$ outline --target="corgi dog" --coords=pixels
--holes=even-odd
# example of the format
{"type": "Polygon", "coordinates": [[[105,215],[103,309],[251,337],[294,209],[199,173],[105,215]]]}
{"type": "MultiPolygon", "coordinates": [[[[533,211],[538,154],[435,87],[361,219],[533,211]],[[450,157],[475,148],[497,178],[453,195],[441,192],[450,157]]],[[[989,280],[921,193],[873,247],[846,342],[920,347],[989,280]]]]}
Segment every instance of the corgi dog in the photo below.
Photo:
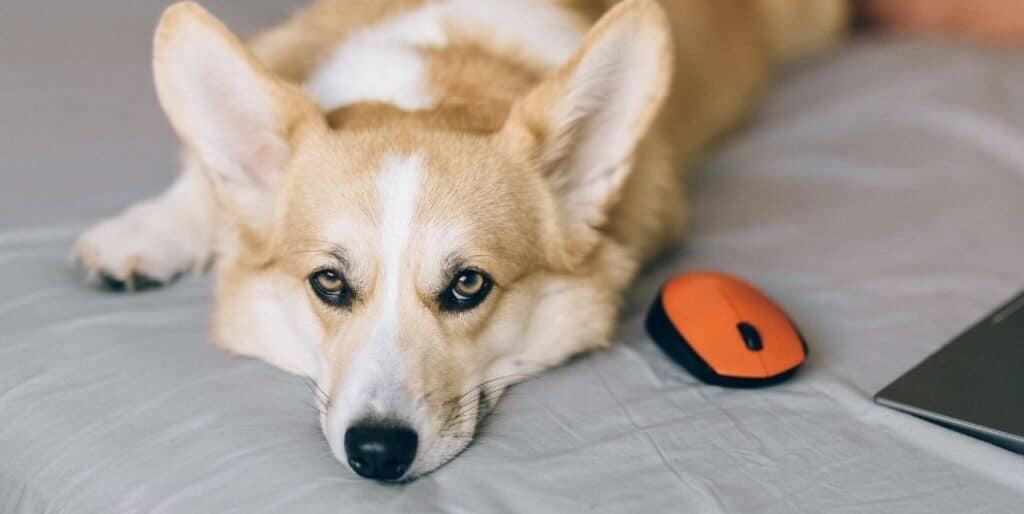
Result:
{"type": "Polygon", "coordinates": [[[282,23],[244,42],[200,6],[187,1],[167,8],[155,33],[153,63],[159,101],[184,146],[182,173],[167,191],[85,231],[71,252],[87,281],[129,291],[167,283],[183,273],[214,270],[212,340],[227,352],[256,358],[314,381],[322,396],[321,428],[335,457],[361,476],[382,481],[408,481],[436,469],[468,447],[479,423],[509,385],[611,341],[623,292],[642,264],[682,238],[686,219],[683,174],[718,137],[745,115],[781,61],[824,47],[841,35],[848,9],[845,0],[401,0],[318,0],[282,23]]]}

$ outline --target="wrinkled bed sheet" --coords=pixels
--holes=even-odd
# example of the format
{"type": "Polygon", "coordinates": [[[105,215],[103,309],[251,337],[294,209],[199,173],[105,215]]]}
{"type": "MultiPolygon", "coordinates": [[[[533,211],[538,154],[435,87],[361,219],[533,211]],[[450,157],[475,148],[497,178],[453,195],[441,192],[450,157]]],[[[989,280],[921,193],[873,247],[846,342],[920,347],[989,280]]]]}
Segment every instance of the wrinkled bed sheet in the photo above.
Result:
{"type": "MultiPolygon", "coordinates": [[[[156,107],[146,63],[148,33],[156,16],[158,2],[106,3],[110,16],[83,7],[63,16],[32,6],[2,7],[2,34],[17,44],[1,44],[0,170],[0,513],[507,512],[869,512],[928,513],[1021,512],[1024,507],[1024,457],[874,405],[870,395],[1024,285],[1024,54],[989,53],[937,42],[862,40],[789,71],[758,115],[693,177],[694,225],[687,245],[649,270],[630,293],[616,344],[510,390],[474,446],[442,470],[407,486],[385,486],[358,479],[331,458],[318,428],[310,392],[301,381],[256,361],[231,358],[205,343],[208,279],[191,277],[168,289],[129,297],[82,287],[65,263],[68,246],[89,221],[160,189],[173,173],[175,145],[156,107]],[[785,305],[810,339],[812,358],[793,382],[767,390],[727,390],[702,385],[664,357],[643,333],[642,314],[661,281],[674,273],[704,267],[724,269],[753,280],[785,305]]],[[[285,8],[260,1],[241,6],[214,1],[212,7],[238,28],[280,17],[285,8]]]]}

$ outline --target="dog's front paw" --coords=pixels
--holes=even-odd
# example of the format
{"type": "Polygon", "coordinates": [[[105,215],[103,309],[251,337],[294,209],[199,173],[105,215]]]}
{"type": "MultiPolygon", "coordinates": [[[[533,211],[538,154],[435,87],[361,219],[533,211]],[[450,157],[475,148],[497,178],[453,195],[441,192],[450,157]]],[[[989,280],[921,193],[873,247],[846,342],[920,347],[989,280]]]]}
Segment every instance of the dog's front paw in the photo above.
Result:
{"type": "Polygon", "coordinates": [[[167,199],[159,198],[136,205],[118,216],[98,223],[82,234],[72,249],[71,258],[88,284],[118,291],[137,291],[161,286],[173,281],[183,273],[202,271],[210,261],[211,243],[205,226],[198,229],[195,223],[169,205],[167,199]]]}

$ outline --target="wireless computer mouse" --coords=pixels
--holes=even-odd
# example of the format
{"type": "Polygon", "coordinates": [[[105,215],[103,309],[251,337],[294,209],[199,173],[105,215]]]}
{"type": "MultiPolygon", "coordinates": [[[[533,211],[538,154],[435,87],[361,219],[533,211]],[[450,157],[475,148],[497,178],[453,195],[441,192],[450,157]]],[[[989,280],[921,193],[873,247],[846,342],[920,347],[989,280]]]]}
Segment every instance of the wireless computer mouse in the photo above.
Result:
{"type": "Polygon", "coordinates": [[[656,343],[674,360],[704,382],[729,387],[757,387],[778,383],[793,375],[806,358],[807,346],[800,332],[781,308],[757,289],[741,280],[725,274],[705,271],[677,276],[666,283],[649,311],[646,321],[647,330],[656,343]]]}

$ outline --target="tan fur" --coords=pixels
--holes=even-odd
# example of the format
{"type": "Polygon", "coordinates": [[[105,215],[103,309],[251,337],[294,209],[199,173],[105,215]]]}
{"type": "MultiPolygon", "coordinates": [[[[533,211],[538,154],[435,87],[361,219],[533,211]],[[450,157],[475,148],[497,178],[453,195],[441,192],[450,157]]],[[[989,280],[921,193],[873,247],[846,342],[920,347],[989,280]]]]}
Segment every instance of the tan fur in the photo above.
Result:
{"type": "MultiPolygon", "coordinates": [[[[492,39],[486,27],[449,29],[447,45],[417,50],[427,70],[424,84],[437,104],[411,112],[379,101],[357,102],[322,114],[299,87],[345,38],[424,5],[424,1],[321,0],[250,41],[251,54],[219,22],[193,3],[170,8],[158,28],[154,61],[160,101],[184,143],[206,170],[215,205],[207,221],[216,238],[215,342],[230,352],[257,357],[292,372],[310,376],[332,397],[321,423],[338,458],[339,431],[363,414],[402,416],[419,431],[421,452],[408,477],[432,470],[464,448],[478,418],[510,383],[610,342],[622,293],[642,264],[681,237],[687,219],[681,174],[747,112],[780,59],[818,48],[836,36],[843,22],[844,0],[665,0],[663,10],[652,0],[552,0],[585,35],[575,53],[558,70],[547,66],[525,47],[492,39]],[[382,226],[397,207],[380,197],[389,169],[408,165],[418,170],[415,197],[401,253],[385,254],[390,241],[382,226]],[[350,397],[353,379],[368,367],[359,363],[387,350],[403,371],[387,380],[395,390],[373,405],[400,402],[403,412],[378,412],[350,397]],[[441,311],[437,300],[456,270],[470,267],[487,271],[497,285],[476,309],[454,314],[441,311]],[[327,307],[306,283],[313,270],[336,267],[358,294],[347,309],[327,307]],[[216,49],[209,65],[187,57],[205,48],[216,49]],[[482,383],[481,402],[464,402],[482,383]],[[393,264],[401,275],[385,275],[393,264]]],[[[76,253],[81,257],[95,250],[85,236],[76,253]]]]}
{"type": "MultiPolygon", "coordinates": [[[[675,74],[671,93],[662,112],[659,131],[648,137],[662,142],[644,144],[653,166],[662,171],[635,174],[622,193],[625,198],[644,198],[638,202],[623,201],[612,219],[611,233],[637,251],[642,262],[682,238],[686,217],[683,183],[674,171],[690,167],[717,137],[739,120],[764,88],[777,62],[819,50],[839,38],[850,11],[846,0],[675,0],[663,2],[675,36],[675,74]]],[[[432,87],[444,93],[445,105],[428,116],[447,126],[462,126],[472,131],[497,127],[514,100],[526,93],[545,73],[530,61],[509,62],[514,55],[487,53],[471,40],[467,43],[452,45],[439,52],[430,52],[432,87]],[[467,121],[453,120],[462,115],[467,121]]],[[[319,0],[281,26],[263,33],[253,41],[254,50],[275,72],[300,83],[323,52],[349,32],[422,4],[424,0],[388,2],[341,0],[319,0]]],[[[594,21],[618,0],[551,0],[578,14],[581,20],[594,21]]]]}

